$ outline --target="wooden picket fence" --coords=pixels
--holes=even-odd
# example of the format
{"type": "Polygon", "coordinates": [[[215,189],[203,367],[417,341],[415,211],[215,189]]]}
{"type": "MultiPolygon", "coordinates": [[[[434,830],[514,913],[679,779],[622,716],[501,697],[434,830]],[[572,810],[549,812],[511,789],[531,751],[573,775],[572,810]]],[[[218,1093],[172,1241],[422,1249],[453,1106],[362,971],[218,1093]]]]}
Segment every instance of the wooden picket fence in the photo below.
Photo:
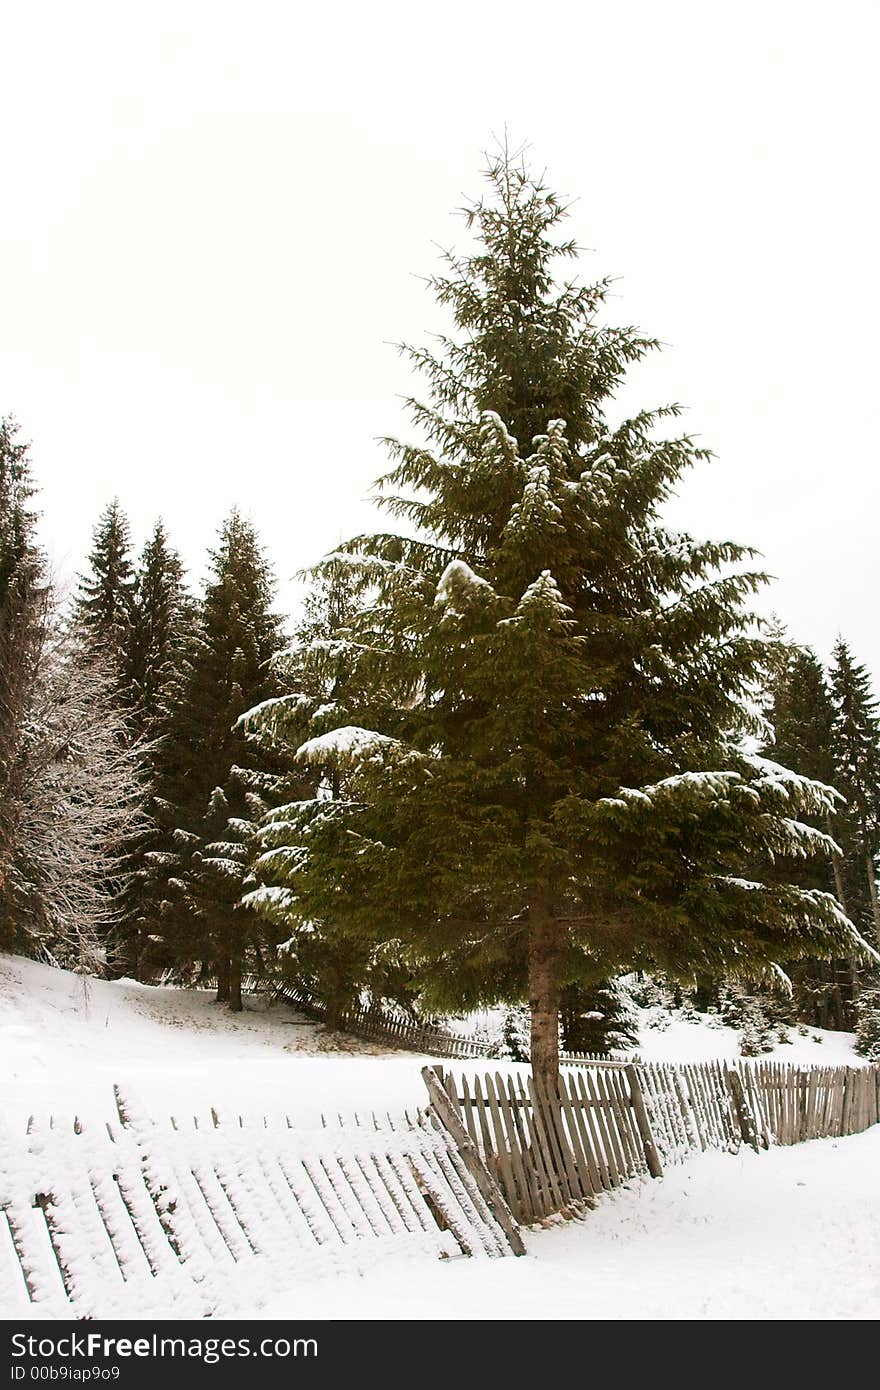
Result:
{"type": "MultiPolygon", "coordinates": [[[[436,1021],[416,1022],[404,1016],[375,1008],[367,1009],[362,1008],[339,1015],[338,1028],[362,1039],[423,1054],[461,1060],[490,1059],[495,1049],[489,1042],[453,1033],[436,1021]]],[[[323,1006],[291,983],[274,987],[274,997],[283,999],[308,1017],[326,1022],[327,1012],[323,1006]]],[[[603,1054],[562,1051],[560,1061],[567,1066],[599,1063],[624,1066],[625,1062],[612,1062],[603,1054]]],[[[631,1055],[628,1061],[639,1061],[638,1055],[631,1055]]]]}
{"type": "MultiPolygon", "coordinates": [[[[485,1057],[489,1049],[483,1042],[451,1033],[436,1023],[416,1023],[411,1020],[376,1009],[360,1009],[343,1013],[338,1020],[338,1028],[364,1040],[378,1042],[393,1048],[410,1050],[424,1054],[459,1059],[474,1059],[485,1057]]],[[[276,997],[284,999],[307,1016],[320,1021],[326,1021],[326,1009],[292,985],[286,984],[275,989],[276,997]]]]}
{"type": "Polygon", "coordinates": [[[714,1149],[736,1151],[744,1142],[756,1149],[860,1132],[880,1120],[880,1067],[800,1068],[767,1062],[743,1062],[738,1066],[717,1062],[683,1065],[600,1062],[561,1073],[557,1087],[549,1089],[531,1074],[489,1074],[455,1079],[441,1067],[422,1069],[433,1109],[459,1141],[464,1137],[481,1157],[517,1220],[527,1225],[556,1213],[574,1216],[594,1204],[597,1196],[644,1172],[659,1178],[666,1164],[679,1162],[695,1151],[714,1149]]]}
{"type": "Polygon", "coordinates": [[[496,1186],[470,1153],[462,1154],[447,1129],[425,1115],[394,1120],[372,1116],[324,1119],[321,1129],[300,1130],[283,1114],[252,1120],[210,1112],[157,1124],[117,1091],[118,1117],[106,1124],[31,1120],[26,1136],[0,1129],[0,1307],[11,1316],[33,1309],[48,1317],[170,1317],[230,1317],[262,1287],[275,1294],[287,1276],[292,1282],[340,1268],[364,1272],[383,1256],[407,1251],[437,1257],[523,1254],[523,1243],[496,1186]]]}

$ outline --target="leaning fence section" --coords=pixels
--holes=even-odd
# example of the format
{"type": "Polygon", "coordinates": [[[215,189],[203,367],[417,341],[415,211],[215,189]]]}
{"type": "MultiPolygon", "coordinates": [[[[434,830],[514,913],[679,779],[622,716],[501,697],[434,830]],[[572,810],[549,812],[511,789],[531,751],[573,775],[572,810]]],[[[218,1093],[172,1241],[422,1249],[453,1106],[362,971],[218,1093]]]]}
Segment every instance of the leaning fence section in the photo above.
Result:
{"type": "Polygon", "coordinates": [[[859,1132],[880,1121],[880,1067],[799,1068],[772,1063],[703,1062],[689,1065],[600,1063],[565,1070],[552,1087],[527,1074],[494,1073],[455,1077],[441,1067],[423,1070],[433,1109],[442,1115],[451,1108],[518,1221],[527,1225],[557,1213],[572,1216],[594,1204],[596,1197],[643,1173],[661,1177],[664,1166],[709,1149],[736,1151],[744,1142],[755,1149],[859,1132]]]}
{"type": "Polygon", "coordinates": [[[446,1128],[423,1116],[395,1121],[356,1117],[301,1131],[284,1116],[264,1117],[263,1123],[223,1122],[214,1111],[158,1123],[117,1093],[118,1116],[105,1125],[31,1120],[26,1136],[0,1129],[0,1305],[12,1313],[36,1311],[50,1317],[166,1316],[172,1306],[179,1317],[224,1317],[292,1282],[344,1267],[365,1272],[382,1256],[406,1252],[444,1258],[466,1255],[482,1258],[522,1252],[521,1240],[493,1183],[464,1156],[446,1128]]]}

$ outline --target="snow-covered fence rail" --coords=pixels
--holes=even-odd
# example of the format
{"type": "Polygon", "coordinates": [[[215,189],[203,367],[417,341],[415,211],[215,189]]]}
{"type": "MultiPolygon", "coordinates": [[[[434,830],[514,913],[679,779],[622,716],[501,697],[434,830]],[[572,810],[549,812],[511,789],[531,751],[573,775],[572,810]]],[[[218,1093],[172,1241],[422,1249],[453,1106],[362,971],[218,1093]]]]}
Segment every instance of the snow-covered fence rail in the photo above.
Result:
{"type": "Polygon", "coordinates": [[[459,1082],[441,1068],[422,1071],[436,1110],[436,1088],[441,1088],[518,1221],[529,1224],[554,1213],[573,1214],[592,1205],[601,1192],[615,1188],[641,1172],[661,1177],[664,1164],[680,1161],[694,1152],[713,1148],[734,1151],[744,1142],[755,1148],[860,1132],[880,1120],[880,1067],[798,1068],[767,1062],[732,1064],[708,1062],[688,1065],[652,1064],[591,1065],[564,1072],[553,1089],[527,1074],[461,1077],[459,1082]]]}
{"type": "Polygon", "coordinates": [[[227,1316],[276,1292],[285,1274],[366,1268],[385,1254],[410,1250],[432,1256],[500,1256],[523,1249],[513,1222],[489,1175],[474,1169],[474,1154],[463,1154],[448,1130],[427,1119],[334,1123],[319,1130],[298,1130],[282,1115],[257,1124],[223,1123],[215,1112],[158,1125],[117,1092],[118,1118],[104,1125],[30,1123],[26,1137],[0,1131],[0,1306],[15,1314],[37,1304],[51,1317],[165,1316],[171,1303],[180,1317],[227,1316]]]}

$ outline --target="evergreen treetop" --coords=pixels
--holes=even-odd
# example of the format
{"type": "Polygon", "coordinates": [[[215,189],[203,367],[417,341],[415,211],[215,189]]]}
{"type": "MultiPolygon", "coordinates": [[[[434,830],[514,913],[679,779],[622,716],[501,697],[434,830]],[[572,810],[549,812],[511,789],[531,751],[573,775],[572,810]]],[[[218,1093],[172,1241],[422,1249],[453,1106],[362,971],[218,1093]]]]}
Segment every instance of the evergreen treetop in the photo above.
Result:
{"type": "Polygon", "coordinates": [[[90,645],[109,659],[120,674],[121,688],[128,689],[127,667],[130,653],[135,589],[135,574],[130,555],[131,543],[129,522],[118,501],[115,497],[103,511],[93,531],[92,546],[88,556],[89,572],[80,578],[74,605],[75,620],[86,635],[90,645]]]}
{"type": "Polygon", "coordinates": [[[161,716],[165,695],[195,619],[195,605],[185,586],[183,565],[179,555],[170,545],[164,523],[159,519],[143,548],[136,573],[129,661],[133,696],[142,723],[149,732],[161,716]]]}

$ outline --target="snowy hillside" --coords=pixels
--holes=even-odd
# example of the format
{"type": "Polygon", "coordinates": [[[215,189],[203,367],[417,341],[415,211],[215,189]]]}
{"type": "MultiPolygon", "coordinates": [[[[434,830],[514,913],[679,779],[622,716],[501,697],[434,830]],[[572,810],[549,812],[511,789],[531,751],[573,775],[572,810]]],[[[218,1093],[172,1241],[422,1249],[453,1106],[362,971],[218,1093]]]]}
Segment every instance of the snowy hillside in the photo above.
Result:
{"type": "MultiPolygon", "coordinates": [[[[213,1003],[213,993],[82,978],[23,958],[0,955],[0,1052],[4,1065],[0,1112],[18,1124],[33,1112],[105,1114],[112,1105],[111,1085],[116,1081],[137,1092],[150,1109],[170,1113],[216,1104],[251,1115],[284,1109],[304,1123],[317,1120],[320,1113],[359,1109],[397,1112],[426,1103],[419,1068],[423,1061],[412,1053],[390,1052],[307,1021],[285,1004],[272,1005],[260,997],[248,997],[244,1013],[234,1015],[213,1003]]],[[[738,1056],[738,1033],[712,1019],[690,1022],[657,1009],[638,1010],[639,1054],[647,1060],[697,1060],[738,1056]]],[[[787,1062],[853,1063],[852,1035],[810,1029],[805,1037],[790,1029],[791,1040],[768,1055],[787,1062]]],[[[494,1070],[508,1062],[453,1062],[454,1071],[494,1070]]]]}
{"type": "Polygon", "coordinates": [[[17,1124],[31,1113],[105,1115],[112,1106],[112,1083],[121,1081],[161,1114],[219,1102],[248,1114],[281,1109],[296,1113],[302,1120],[317,1119],[319,1110],[352,1110],[370,1096],[385,1109],[423,1103],[423,1085],[411,1057],[389,1056],[379,1074],[371,1061],[382,1049],[326,1030],[301,1018],[286,1005],[271,1006],[261,999],[248,998],[244,1012],[237,1016],[215,1005],[211,991],[189,991],[83,978],[21,958],[0,955],[0,1055],[3,1059],[0,1113],[17,1124]]]}

